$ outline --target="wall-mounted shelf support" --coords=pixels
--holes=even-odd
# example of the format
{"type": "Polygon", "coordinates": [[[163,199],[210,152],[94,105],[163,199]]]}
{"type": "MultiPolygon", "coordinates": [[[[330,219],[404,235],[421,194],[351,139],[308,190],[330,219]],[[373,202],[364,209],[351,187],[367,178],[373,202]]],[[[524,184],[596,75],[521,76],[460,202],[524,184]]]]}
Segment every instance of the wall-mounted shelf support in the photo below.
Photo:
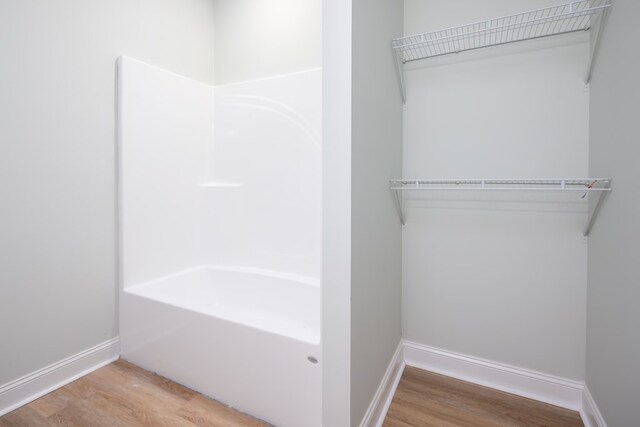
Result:
{"type": "Polygon", "coordinates": [[[441,30],[423,33],[395,39],[392,43],[403,98],[406,102],[406,92],[403,74],[403,65],[409,62],[488,47],[587,30],[594,24],[596,32],[588,66],[586,81],[590,79],[591,69],[604,19],[604,13],[611,5],[611,0],[581,0],[556,6],[535,10],[441,30]]]}
{"type": "Polygon", "coordinates": [[[390,188],[394,194],[396,204],[402,225],[406,225],[406,218],[403,205],[402,191],[450,191],[454,190],[473,191],[533,191],[556,192],[567,192],[582,193],[581,197],[585,198],[589,193],[595,193],[598,197],[594,208],[589,214],[583,234],[588,235],[597,217],[606,195],[611,189],[611,178],[581,178],[579,179],[394,179],[390,180],[390,188]]]}
{"type": "Polygon", "coordinates": [[[403,104],[406,103],[406,87],[404,77],[404,69],[402,60],[401,56],[394,52],[394,55],[397,74],[400,87],[401,95],[402,100],[403,104]]]}
{"type": "Polygon", "coordinates": [[[585,227],[583,231],[583,236],[588,236],[596,220],[601,208],[606,197],[611,190],[611,179],[607,179],[600,182],[601,187],[601,191],[597,192],[597,200],[595,204],[594,209],[589,212],[588,219],[585,227]]]}
{"type": "Polygon", "coordinates": [[[391,180],[391,189],[395,191],[393,191],[394,199],[396,203],[396,207],[399,215],[402,226],[406,226],[406,220],[403,207],[403,199],[402,192],[397,190],[399,190],[399,188],[394,188],[394,180],[391,180]]]}
{"type": "MultiPolygon", "coordinates": [[[[596,57],[600,42],[600,38],[606,21],[608,9],[606,7],[602,12],[592,19],[592,24],[593,38],[591,41],[590,51],[585,79],[585,84],[588,84],[590,81],[593,69],[594,61],[596,57]]],[[[608,0],[608,4],[607,7],[611,7],[610,0],[608,0]]]]}

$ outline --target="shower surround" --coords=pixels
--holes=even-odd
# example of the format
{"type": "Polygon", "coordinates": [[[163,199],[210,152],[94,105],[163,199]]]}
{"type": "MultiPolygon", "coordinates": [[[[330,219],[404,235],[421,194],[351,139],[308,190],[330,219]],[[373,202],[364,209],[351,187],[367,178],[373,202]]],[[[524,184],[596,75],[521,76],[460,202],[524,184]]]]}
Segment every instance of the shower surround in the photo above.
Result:
{"type": "Polygon", "coordinates": [[[321,413],[320,267],[321,237],[321,69],[220,86],[209,86],[124,56],[119,59],[119,155],[120,329],[123,358],[278,426],[319,426],[321,413]]]}

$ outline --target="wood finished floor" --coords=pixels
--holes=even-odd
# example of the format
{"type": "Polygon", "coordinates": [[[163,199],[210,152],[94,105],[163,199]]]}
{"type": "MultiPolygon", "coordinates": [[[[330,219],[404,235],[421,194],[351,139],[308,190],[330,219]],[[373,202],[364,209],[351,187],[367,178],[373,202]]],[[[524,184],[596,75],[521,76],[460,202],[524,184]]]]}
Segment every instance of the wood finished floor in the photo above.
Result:
{"type": "Polygon", "coordinates": [[[85,427],[129,427],[133,426],[212,427],[268,426],[268,424],[236,411],[216,401],[209,399],[198,393],[122,360],[118,360],[47,395],[0,418],[0,427],[41,427],[62,426],[85,427]]]}
{"type": "Polygon", "coordinates": [[[570,426],[583,426],[580,415],[576,412],[480,386],[410,367],[406,367],[383,425],[385,427],[423,427],[434,426],[441,427],[466,426],[545,426],[549,427],[570,426]]]}
{"type": "MultiPolygon", "coordinates": [[[[140,426],[215,427],[268,426],[268,424],[236,411],[187,388],[135,366],[123,360],[119,360],[57,390],[0,418],[0,427],[49,427],[53,426],[100,427],[140,426]]],[[[578,413],[414,368],[406,367],[384,423],[385,427],[515,426],[583,426],[578,413]]]]}

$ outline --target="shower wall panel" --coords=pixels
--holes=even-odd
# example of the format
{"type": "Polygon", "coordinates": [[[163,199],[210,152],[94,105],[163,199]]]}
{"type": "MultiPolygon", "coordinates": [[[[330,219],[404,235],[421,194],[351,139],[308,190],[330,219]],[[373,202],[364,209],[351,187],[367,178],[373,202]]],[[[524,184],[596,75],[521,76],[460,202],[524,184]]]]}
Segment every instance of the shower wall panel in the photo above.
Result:
{"type": "Polygon", "coordinates": [[[120,58],[120,132],[121,272],[125,287],[155,279],[190,267],[208,265],[256,268],[294,275],[318,278],[320,269],[321,191],[321,69],[217,87],[213,87],[143,63],[130,58],[120,58]]]}
{"type": "Polygon", "coordinates": [[[273,78],[214,87],[214,141],[210,155],[210,176],[213,182],[239,183],[242,187],[228,187],[218,190],[215,198],[207,198],[209,214],[217,220],[206,222],[211,237],[207,239],[208,256],[219,263],[254,267],[319,278],[320,260],[321,196],[321,70],[317,69],[273,78]]]}
{"type": "Polygon", "coordinates": [[[206,263],[202,249],[203,204],[202,189],[196,185],[206,178],[205,152],[212,141],[212,87],[123,56],[119,60],[120,73],[119,114],[120,144],[119,148],[120,202],[123,207],[120,219],[121,273],[125,280],[125,286],[149,280],[196,265],[206,263]]]}

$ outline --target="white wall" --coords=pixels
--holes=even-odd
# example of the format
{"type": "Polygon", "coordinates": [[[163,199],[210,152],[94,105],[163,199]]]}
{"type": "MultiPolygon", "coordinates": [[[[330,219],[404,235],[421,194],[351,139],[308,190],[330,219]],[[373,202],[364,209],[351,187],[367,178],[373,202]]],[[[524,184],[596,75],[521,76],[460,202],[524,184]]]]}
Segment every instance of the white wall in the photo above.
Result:
{"type": "Polygon", "coordinates": [[[3,60],[0,88],[0,127],[3,131],[0,166],[2,211],[0,225],[0,247],[2,295],[0,299],[0,361],[0,384],[41,368],[117,335],[115,248],[115,63],[118,55],[127,54],[206,82],[213,81],[213,3],[209,0],[117,0],[113,1],[81,0],[54,1],[32,0],[8,0],[0,3],[0,54],[3,60]]]}
{"type": "Polygon", "coordinates": [[[590,173],[611,176],[613,180],[613,190],[607,198],[589,238],[587,353],[586,383],[608,425],[613,427],[637,425],[640,418],[640,408],[637,403],[640,392],[640,367],[637,363],[640,359],[640,315],[637,307],[640,300],[640,275],[638,267],[638,245],[640,237],[640,223],[638,219],[640,200],[636,182],[640,177],[638,166],[640,147],[638,143],[638,106],[640,102],[640,90],[637,83],[640,70],[637,42],[640,38],[640,30],[635,20],[640,12],[640,3],[632,0],[615,0],[603,33],[591,82],[590,113],[590,173]]]}
{"type": "Polygon", "coordinates": [[[216,84],[224,84],[272,76],[320,67],[322,62],[322,0],[213,0],[215,5],[215,42],[216,84]]]}
{"type": "MultiPolygon", "coordinates": [[[[453,193],[408,195],[407,225],[403,235],[403,338],[431,346],[577,380],[584,379],[587,244],[580,232],[586,218],[586,205],[578,196],[557,198],[549,195],[453,193]]],[[[588,36],[582,34],[523,43],[419,62],[406,67],[407,101],[404,122],[404,177],[413,178],[553,178],[586,176],[588,159],[588,94],[583,81],[588,52],[588,36]]],[[[531,0],[469,2],[465,1],[409,0],[405,2],[405,35],[434,30],[544,6],[555,2],[531,0]]]]}
{"type": "Polygon", "coordinates": [[[403,17],[403,3],[396,0],[358,0],[353,2],[352,69],[351,222],[351,425],[359,425],[387,369],[401,338],[401,230],[392,195],[388,188],[388,179],[401,175],[402,165],[402,101],[397,86],[397,76],[389,41],[402,35],[403,17]]]}
{"type": "Polygon", "coordinates": [[[322,185],[322,357],[323,374],[322,383],[322,426],[350,426],[351,312],[351,171],[351,121],[352,81],[351,77],[352,51],[352,0],[323,0],[322,6],[323,28],[322,36],[323,62],[323,95],[322,120],[323,124],[322,185]]]}

